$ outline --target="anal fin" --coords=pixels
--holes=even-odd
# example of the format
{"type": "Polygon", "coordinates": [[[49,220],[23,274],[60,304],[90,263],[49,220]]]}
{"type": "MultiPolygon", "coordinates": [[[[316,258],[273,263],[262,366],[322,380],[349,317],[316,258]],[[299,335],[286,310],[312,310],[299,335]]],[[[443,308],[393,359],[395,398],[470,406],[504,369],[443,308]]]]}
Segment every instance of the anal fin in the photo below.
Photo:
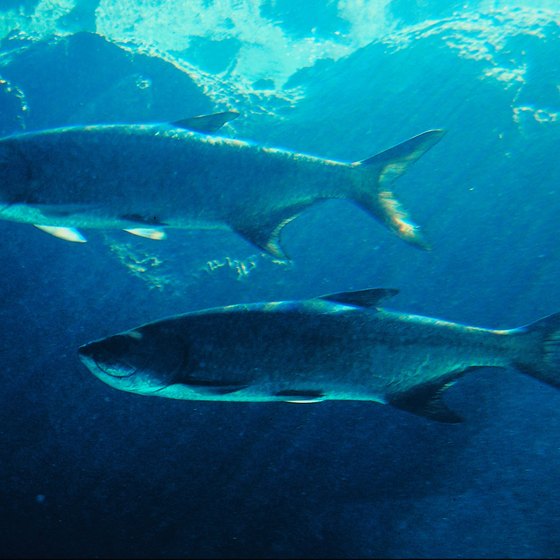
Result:
{"type": "Polygon", "coordinates": [[[236,232],[247,240],[266,252],[273,257],[282,260],[290,260],[281,243],[280,235],[282,230],[286,225],[299,216],[300,213],[308,207],[310,203],[296,204],[286,208],[256,215],[246,215],[238,217],[232,227],[236,232]]]}
{"type": "Polygon", "coordinates": [[[443,384],[430,384],[417,387],[403,393],[396,395],[389,399],[388,404],[405,411],[433,420],[444,423],[459,423],[463,421],[462,417],[447,407],[442,398],[444,391],[454,384],[454,380],[443,384]]]}
{"type": "Polygon", "coordinates": [[[73,228],[62,227],[56,226],[50,226],[34,224],[35,227],[53,236],[67,241],[74,242],[85,243],[87,240],[77,229],[73,228]]]}

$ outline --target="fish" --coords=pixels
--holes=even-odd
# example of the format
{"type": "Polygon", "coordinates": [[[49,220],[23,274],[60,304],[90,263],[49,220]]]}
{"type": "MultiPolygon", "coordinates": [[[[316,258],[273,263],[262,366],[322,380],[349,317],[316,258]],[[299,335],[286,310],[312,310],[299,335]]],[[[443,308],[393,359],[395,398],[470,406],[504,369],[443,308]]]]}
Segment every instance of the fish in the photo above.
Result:
{"type": "Polygon", "coordinates": [[[330,400],[368,401],[388,405],[438,422],[459,423],[463,418],[444,403],[443,395],[461,376],[481,368],[513,368],[551,386],[560,387],[560,312],[527,325],[507,330],[488,329],[390,310],[380,306],[383,301],[396,295],[398,290],[384,287],[325,295],[304,300],[239,304],[190,312],[155,321],[81,346],[78,351],[81,362],[99,379],[114,388],[133,393],[178,399],[235,402],[269,402],[314,403],[330,400]]]}
{"type": "Polygon", "coordinates": [[[280,231],[312,204],[329,199],[350,199],[406,242],[424,249],[429,248],[418,226],[411,221],[391,190],[391,184],[444,135],[441,129],[430,130],[365,160],[346,163],[264,146],[216,135],[222,126],[239,116],[235,110],[198,116],[171,123],[117,124],[74,126],[17,134],[0,139],[0,219],[31,224],[56,237],[81,244],[87,240],[80,228],[121,229],[138,236],[158,240],[165,238],[167,229],[232,230],[269,255],[280,260],[290,260],[280,243],[280,231]]]}

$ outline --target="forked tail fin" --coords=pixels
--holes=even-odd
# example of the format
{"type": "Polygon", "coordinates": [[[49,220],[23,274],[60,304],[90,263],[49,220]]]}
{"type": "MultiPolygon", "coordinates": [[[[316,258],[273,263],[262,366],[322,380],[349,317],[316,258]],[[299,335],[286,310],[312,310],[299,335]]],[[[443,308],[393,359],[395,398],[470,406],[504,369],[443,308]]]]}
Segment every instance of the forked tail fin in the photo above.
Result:
{"type": "Polygon", "coordinates": [[[535,322],[515,330],[519,332],[519,344],[515,346],[517,351],[512,364],[522,372],[555,387],[560,389],[560,312],[541,319],[535,322]]]}
{"type": "Polygon", "coordinates": [[[372,157],[352,164],[361,172],[361,179],[357,181],[358,189],[354,196],[355,202],[383,223],[400,238],[422,249],[430,249],[419,230],[419,227],[410,220],[407,213],[402,207],[391,190],[391,184],[399,177],[407,171],[409,167],[441,139],[445,131],[437,129],[427,131],[372,157]]]}
{"type": "Polygon", "coordinates": [[[351,199],[383,223],[405,241],[425,249],[428,248],[415,224],[409,221],[407,215],[393,195],[390,189],[391,183],[407,171],[407,169],[444,136],[444,130],[429,130],[368,159],[342,166],[350,169],[354,177],[350,181],[351,185],[335,195],[323,193],[320,197],[300,196],[292,200],[288,198],[276,207],[257,210],[248,209],[231,218],[230,227],[258,247],[277,259],[285,260],[289,258],[280,243],[280,233],[284,226],[315,202],[329,198],[346,198],[351,199]]]}

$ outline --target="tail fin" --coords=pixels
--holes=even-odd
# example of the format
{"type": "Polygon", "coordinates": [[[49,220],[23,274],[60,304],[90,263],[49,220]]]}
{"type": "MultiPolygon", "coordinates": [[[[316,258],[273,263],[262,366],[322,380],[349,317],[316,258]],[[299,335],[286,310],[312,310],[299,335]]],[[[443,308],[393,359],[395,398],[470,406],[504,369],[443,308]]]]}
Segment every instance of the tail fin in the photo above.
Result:
{"type": "Polygon", "coordinates": [[[560,313],[556,313],[525,326],[517,329],[528,344],[517,345],[518,354],[514,359],[514,366],[522,372],[554,387],[560,388],[560,313]]]}
{"type": "Polygon", "coordinates": [[[404,240],[423,249],[430,249],[419,231],[419,227],[412,222],[390,189],[391,184],[399,177],[407,171],[409,166],[415,162],[434,145],[440,140],[446,131],[441,130],[429,130],[372,157],[352,164],[362,172],[366,170],[366,179],[358,182],[359,190],[355,197],[356,202],[375,217],[380,220],[391,230],[404,240]]]}

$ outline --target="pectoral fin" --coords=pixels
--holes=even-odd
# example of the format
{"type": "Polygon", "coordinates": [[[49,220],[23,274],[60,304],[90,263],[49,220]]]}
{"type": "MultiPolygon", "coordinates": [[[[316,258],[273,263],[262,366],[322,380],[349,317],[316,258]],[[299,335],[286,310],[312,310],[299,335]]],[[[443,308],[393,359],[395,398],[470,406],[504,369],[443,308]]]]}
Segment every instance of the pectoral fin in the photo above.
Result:
{"type": "Polygon", "coordinates": [[[70,228],[55,226],[49,226],[34,224],[34,226],[43,231],[58,238],[68,241],[75,242],[84,243],[88,240],[75,228],[70,228]]]}
{"type": "Polygon", "coordinates": [[[90,212],[96,209],[97,205],[78,204],[56,205],[32,204],[28,205],[41,211],[44,216],[48,218],[65,218],[86,212],[90,212]]]}
{"type": "Polygon", "coordinates": [[[321,402],[325,399],[325,395],[322,391],[312,390],[286,390],[284,391],[280,391],[274,395],[278,397],[288,403],[305,404],[321,402]]]}
{"type": "Polygon", "coordinates": [[[192,376],[187,376],[177,380],[182,385],[187,386],[190,390],[195,391],[203,395],[224,395],[245,389],[248,385],[241,381],[233,379],[224,379],[218,380],[201,378],[192,376]]]}
{"type": "Polygon", "coordinates": [[[197,385],[195,386],[189,386],[189,390],[190,389],[197,392],[202,395],[211,396],[216,396],[225,395],[237,392],[244,389],[249,385],[197,385]]]}
{"type": "Polygon", "coordinates": [[[315,403],[322,402],[323,399],[293,399],[292,400],[288,400],[284,401],[287,403],[294,404],[311,404],[315,403]]]}

